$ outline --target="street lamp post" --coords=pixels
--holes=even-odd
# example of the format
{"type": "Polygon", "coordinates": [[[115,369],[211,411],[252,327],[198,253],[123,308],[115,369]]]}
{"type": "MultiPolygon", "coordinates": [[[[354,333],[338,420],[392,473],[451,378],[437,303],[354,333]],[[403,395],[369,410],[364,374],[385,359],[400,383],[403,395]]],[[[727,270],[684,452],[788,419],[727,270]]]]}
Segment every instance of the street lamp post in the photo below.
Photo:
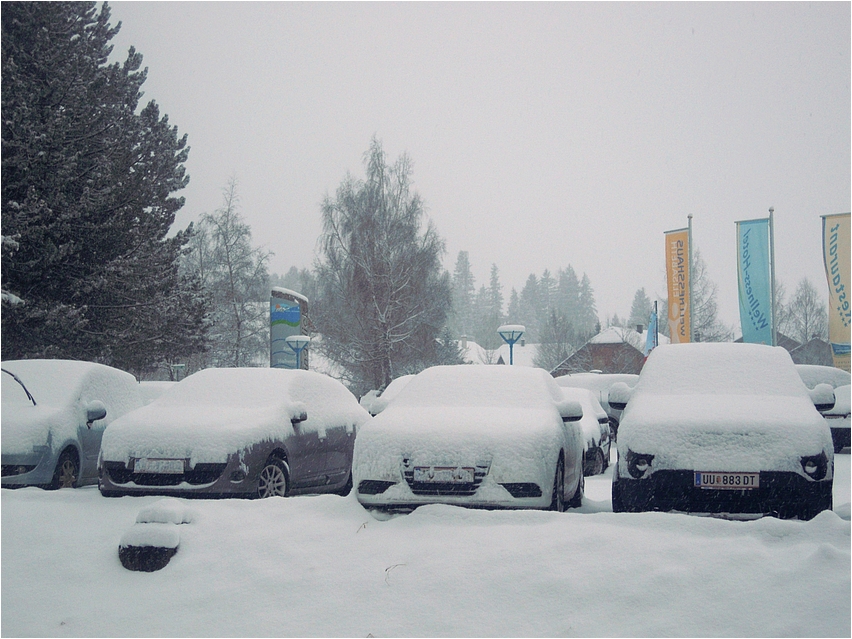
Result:
{"type": "Polygon", "coordinates": [[[513,365],[513,345],[521,338],[526,328],[522,325],[503,325],[498,328],[497,331],[501,338],[509,345],[510,351],[510,365],[513,365]]]}
{"type": "Polygon", "coordinates": [[[284,340],[286,344],[296,355],[296,369],[301,369],[301,354],[304,349],[308,347],[311,337],[304,335],[297,334],[288,336],[284,340]]]}

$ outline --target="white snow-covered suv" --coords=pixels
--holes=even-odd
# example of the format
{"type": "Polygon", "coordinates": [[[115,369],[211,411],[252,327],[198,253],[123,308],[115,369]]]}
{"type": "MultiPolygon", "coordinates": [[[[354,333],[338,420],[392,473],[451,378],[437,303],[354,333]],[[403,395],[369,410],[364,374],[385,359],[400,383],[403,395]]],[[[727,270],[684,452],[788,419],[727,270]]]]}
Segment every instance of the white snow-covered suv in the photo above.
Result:
{"type": "Polygon", "coordinates": [[[677,511],[748,516],[768,514],[788,518],[809,519],[832,506],[834,454],[830,431],[816,407],[827,410],[835,403],[831,387],[823,384],[809,391],[801,381],[788,352],[781,348],[753,344],[723,343],[662,345],[652,351],[633,390],[615,385],[610,392],[610,403],[626,404],[617,439],[618,460],[613,478],[612,497],[613,511],[677,511]]]}

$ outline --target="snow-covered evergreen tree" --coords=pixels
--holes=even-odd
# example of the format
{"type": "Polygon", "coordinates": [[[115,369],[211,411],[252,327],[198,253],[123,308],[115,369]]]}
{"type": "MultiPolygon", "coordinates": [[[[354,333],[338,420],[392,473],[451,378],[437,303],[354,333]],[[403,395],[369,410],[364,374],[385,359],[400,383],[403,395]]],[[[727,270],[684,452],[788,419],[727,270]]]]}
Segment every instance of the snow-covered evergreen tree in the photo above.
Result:
{"type": "Polygon", "coordinates": [[[152,102],[136,112],[147,70],[141,70],[142,56],[131,47],[124,62],[109,64],[110,42],[119,29],[109,24],[110,10],[105,2],[99,12],[94,2],[14,2],[2,6],[2,233],[17,243],[16,250],[2,252],[2,288],[25,302],[13,306],[4,301],[2,317],[2,358],[46,356],[99,360],[141,374],[168,360],[185,356],[204,348],[204,298],[198,283],[178,275],[178,257],[188,238],[185,232],[166,237],[184,200],[173,195],[188,183],[184,167],[188,152],[185,139],[152,102]]]}

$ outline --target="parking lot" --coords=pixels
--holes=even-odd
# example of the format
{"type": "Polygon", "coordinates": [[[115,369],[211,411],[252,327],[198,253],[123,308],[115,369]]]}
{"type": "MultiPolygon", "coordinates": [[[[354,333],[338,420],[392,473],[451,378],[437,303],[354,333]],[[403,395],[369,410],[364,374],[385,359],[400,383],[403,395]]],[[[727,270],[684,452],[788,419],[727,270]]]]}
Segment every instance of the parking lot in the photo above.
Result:
{"type": "Polygon", "coordinates": [[[441,505],[423,507],[408,515],[376,517],[353,498],[330,495],[258,500],[179,500],[191,522],[181,525],[178,552],[164,569],[153,573],[127,572],[118,561],[117,545],[143,508],[161,501],[160,497],[103,498],[95,487],[49,492],[34,488],[2,491],[2,632],[4,636],[802,636],[848,636],[850,632],[850,454],[836,455],[833,513],[827,512],[808,522],[767,518],[746,522],[664,513],[611,513],[610,473],[587,478],[585,503],[579,510],[564,512],[473,510],[441,505]]]}

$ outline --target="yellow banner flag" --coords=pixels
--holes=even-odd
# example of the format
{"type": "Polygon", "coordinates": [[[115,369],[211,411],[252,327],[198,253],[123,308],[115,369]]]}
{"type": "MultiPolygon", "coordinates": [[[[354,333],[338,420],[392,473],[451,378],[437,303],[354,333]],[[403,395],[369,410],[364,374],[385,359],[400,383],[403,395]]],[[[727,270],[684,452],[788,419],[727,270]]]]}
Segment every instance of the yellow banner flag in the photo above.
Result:
{"type": "Polygon", "coordinates": [[[665,232],[666,244],[666,263],[668,290],[668,323],[671,344],[691,342],[690,294],[689,243],[689,228],[665,232]]]}
{"type": "Polygon", "coordinates": [[[835,215],[823,216],[823,249],[829,294],[828,312],[829,322],[829,340],[835,367],[850,371],[850,302],[852,302],[852,281],[850,281],[850,242],[850,213],[835,215]]]}

